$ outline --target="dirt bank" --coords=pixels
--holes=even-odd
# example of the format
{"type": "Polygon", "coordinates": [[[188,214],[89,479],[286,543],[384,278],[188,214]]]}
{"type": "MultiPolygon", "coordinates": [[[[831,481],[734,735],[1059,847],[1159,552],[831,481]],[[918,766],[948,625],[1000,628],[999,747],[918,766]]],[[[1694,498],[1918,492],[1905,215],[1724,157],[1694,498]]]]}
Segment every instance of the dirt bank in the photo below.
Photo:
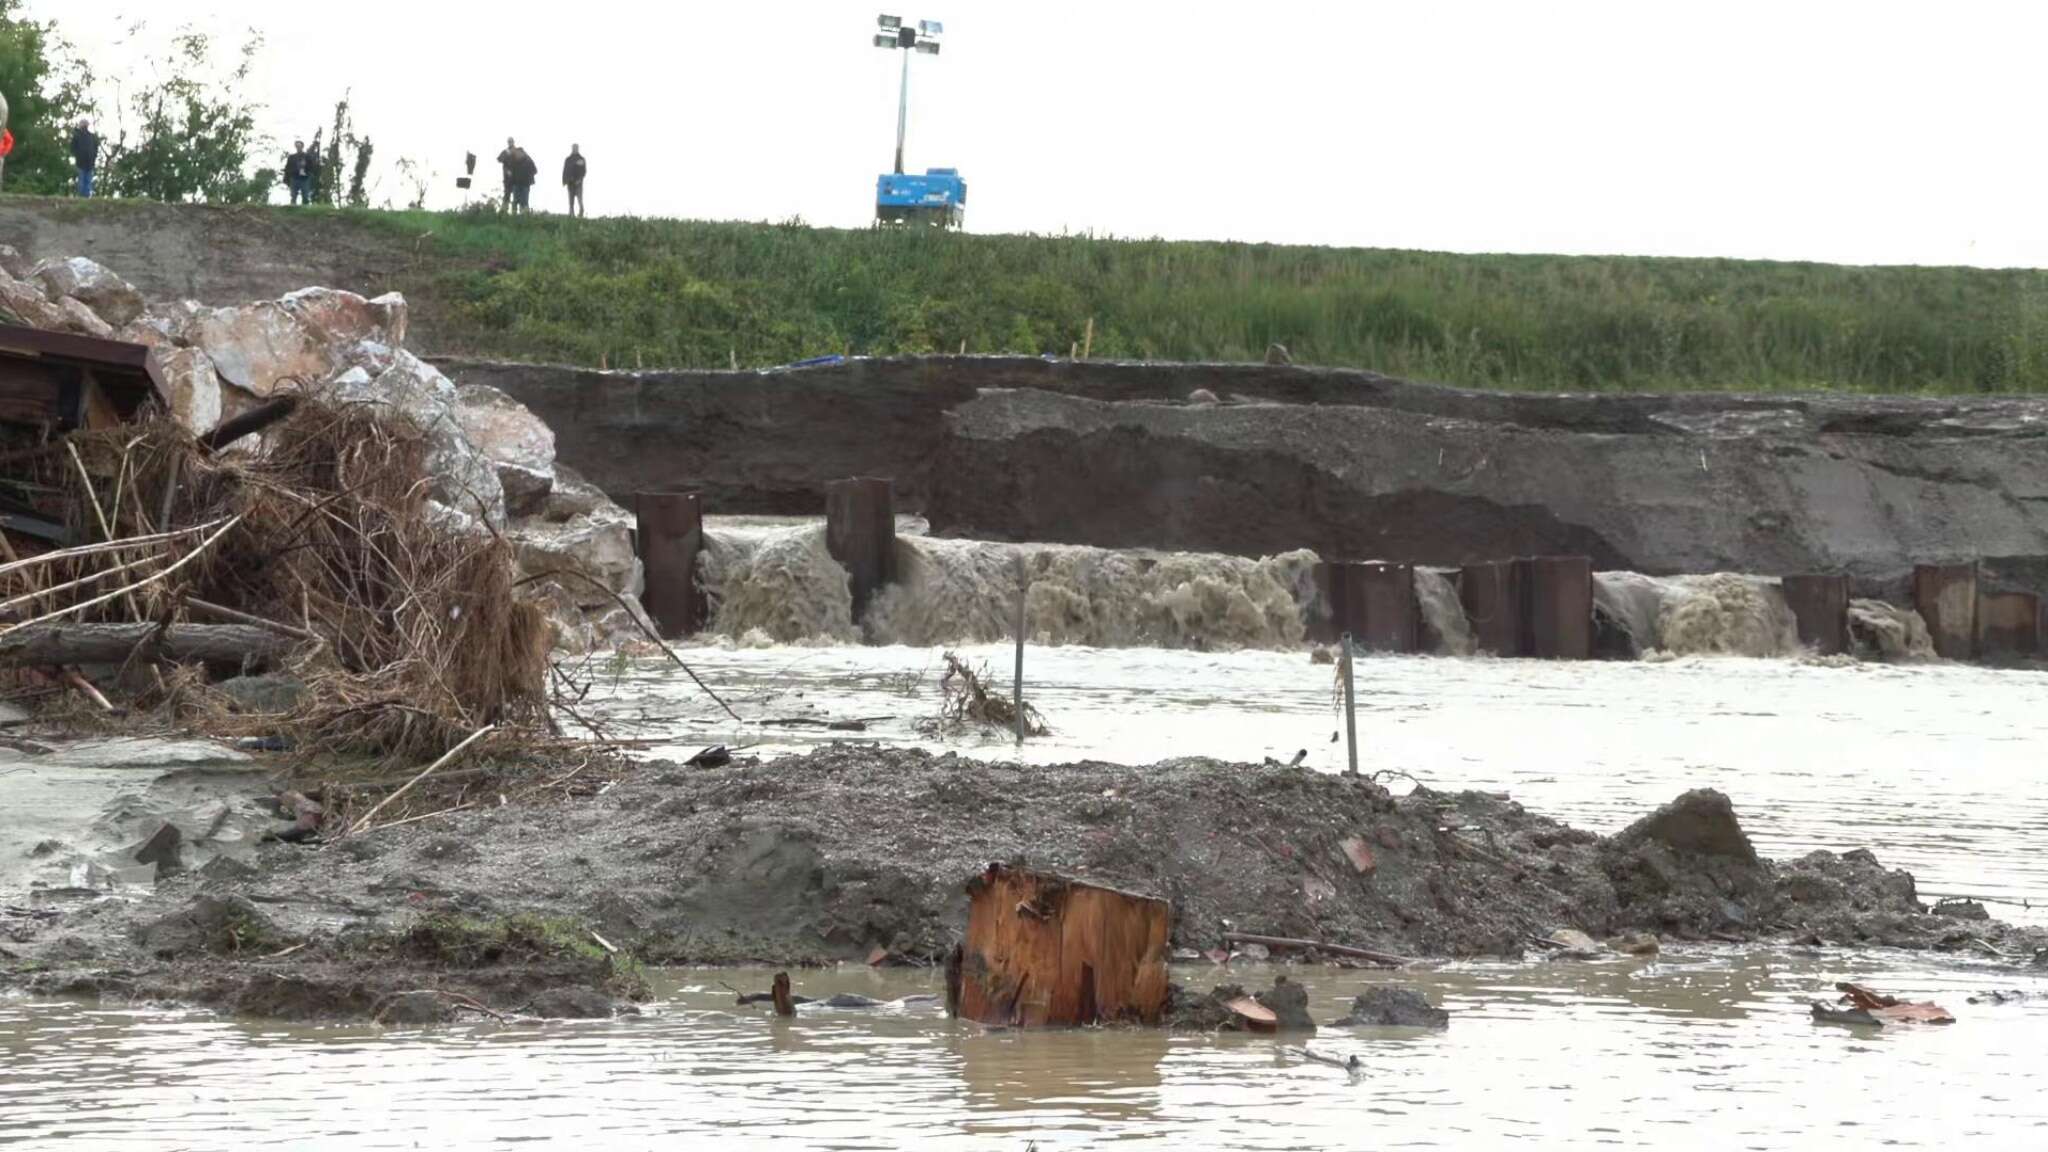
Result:
{"type": "Polygon", "coordinates": [[[6,920],[0,981],[34,990],[197,1001],[257,1015],[321,1017],[457,1010],[446,995],[394,1000],[399,993],[441,989],[499,1009],[551,1014],[631,999],[641,964],[818,964],[864,960],[877,950],[917,962],[948,950],[966,921],[963,881],[990,860],[1016,861],[1170,897],[1176,909],[1175,947],[1211,950],[1226,930],[1331,941],[1417,957],[1518,956],[1560,927],[1600,936],[1648,930],[1674,939],[1787,939],[2032,957],[2048,933],[1932,913],[1917,901],[1912,878],[1859,851],[1774,862],[1757,857],[1725,796],[1693,791],[1610,839],[1569,828],[1494,794],[1417,791],[1398,797],[1374,782],[1279,767],[1183,760],[1140,767],[1087,763],[1045,767],[977,763],[919,752],[839,745],[805,757],[708,769],[652,764],[587,800],[466,812],[320,847],[268,844],[252,867],[229,863],[165,881],[154,900],[66,906],[56,918],[6,920]]]}
{"type": "Polygon", "coordinates": [[[1005,357],[927,357],[770,372],[602,372],[545,366],[439,361],[453,380],[502,388],[557,428],[560,457],[623,501],[633,491],[690,488],[716,513],[820,514],[824,484],[849,475],[883,475],[896,481],[900,510],[923,513],[937,535],[1265,555],[1306,547],[1325,555],[1448,565],[1534,552],[1586,554],[1600,567],[1653,573],[1848,571],[1864,596],[1899,597],[1912,564],[1985,556],[1991,583],[2048,593],[2047,401],[1693,394],[1572,396],[1483,393],[1413,383],[1359,371],[1264,366],[1081,363],[1005,357]],[[1189,402],[1199,388],[1221,402],[1189,402]]]}

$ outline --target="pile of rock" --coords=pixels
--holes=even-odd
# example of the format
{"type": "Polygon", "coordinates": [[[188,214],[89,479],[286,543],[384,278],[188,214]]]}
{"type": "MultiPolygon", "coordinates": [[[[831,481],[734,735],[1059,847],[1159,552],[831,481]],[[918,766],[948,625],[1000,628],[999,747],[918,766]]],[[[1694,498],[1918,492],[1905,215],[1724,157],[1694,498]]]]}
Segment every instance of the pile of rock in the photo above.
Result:
{"type": "MultiPolygon", "coordinates": [[[[151,302],[114,272],[85,257],[54,258],[31,264],[12,249],[0,245],[0,312],[32,327],[143,344],[168,412],[195,435],[283,393],[313,389],[339,402],[387,405],[407,417],[429,437],[434,486],[430,497],[456,531],[501,532],[513,543],[523,577],[543,577],[526,586],[550,609],[560,647],[585,650],[636,636],[644,574],[631,544],[632,516],[555,461],[554,432],[523,405],[489,385],[456,386],[437,369],[406,350],[407,302],[396,292],[369,299],[350,292],[314,286],[280,298],[231,307],[210,307],[193,301],[151,302]]],[[[260,437],[250,437],[237,450],[261,451],[260,437]]]]}

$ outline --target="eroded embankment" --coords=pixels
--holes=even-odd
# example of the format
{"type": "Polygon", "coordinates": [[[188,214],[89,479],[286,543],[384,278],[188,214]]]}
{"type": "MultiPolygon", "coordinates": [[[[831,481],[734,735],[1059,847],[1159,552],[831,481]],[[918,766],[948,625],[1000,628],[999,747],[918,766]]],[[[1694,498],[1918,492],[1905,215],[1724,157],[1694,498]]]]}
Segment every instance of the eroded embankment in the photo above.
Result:
{"type": "Polygon", "coordinates": [[[782,371],[613,373],[456,360],[441,365],[457,381],[493,384],[523,401],[558,430],[560,456],[610,491],[699,490],[713,514],[817,515],[825,483],[857,474],[893,478],[900,511],[924,514],[938,535],[1267,556],[1308,548],[1328,557],[1452,565],[1530,554],[1586,554],[1598,567],[1658,574],[1848,572],[1864,595],[1900,599],[1912,564],[1984,557],[1991,583],[2048,593],[2048,402],[2026,398],[1973,400],[1834,396],[1488,394],[1396,380],[1369,372],[1247,365],[1119,364],[994,357],[925,357],[782,371]]]}
{"type": "Polygon", "coordinates": [[[639,964],[837,963],[884,953],[917,962],[948,951],[965,923],[964,881],[991,860],[1014,861],[1169,897],[1176,911],[1175,947],[1212,949],[1225,929],[1328,940],[1419,957],[1520,956],[1533,938],[1570,926],[1595,935],[1644,930],[1682,939],[1798,938],[1817,943],[1932,948],[2029,957],[2048,944],[2048,933],[1933,913],[1918,902],[1912,878],[1859,851],[1774,862],[1758,858],[1724,796],[1693,791],[1611,838],[1571,829],[1495,794],[1416,791],[1399,798],[1374,782],[1279,767],[1183,760],[1146,766],[985,764],[913,751],[837,745],[804,758],[712,768],[651,765],[586,801],[477,810],[323,846],[268,845],[254,867],[219,867],[167,881],[155,901],[94,903],[14,930],[0,979],[35,991],[194,1001],[259,1015],[314,1017],[445,1011],[449,992],[503,1010],[592,1012],[637,990],[639,964]]]}

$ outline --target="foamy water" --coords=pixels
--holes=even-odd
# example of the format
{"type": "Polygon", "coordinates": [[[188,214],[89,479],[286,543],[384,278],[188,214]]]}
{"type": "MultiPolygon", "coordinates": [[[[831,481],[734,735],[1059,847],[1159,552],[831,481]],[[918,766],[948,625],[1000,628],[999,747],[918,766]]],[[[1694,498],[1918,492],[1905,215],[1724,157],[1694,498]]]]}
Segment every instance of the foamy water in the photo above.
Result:
{"type": "MultiPolygon", "coordinates": [[[[1019,588],[1025,588],[1026,635],[1037,644],[1224,650],[1299,648],[1315,598],[1315,552],[1301,550],[1255,559],[1226,555],[927,537],[921,520],[900,518],[896,547],[897,579],[881,591],[863,620],[854,621],[846,571],[829,555],[821,519],[717,518],[707,519],[700,577],[712,610],[706,632],[747,644],[870,644],[922,646],[987,642],[1013,636],[1019,588]]],[[[1636,653],[1658,658],[1693,655],[1791,656],[1801,652],[1795,619],[1775,579],[1726,573],[1656,578],[1626,571],[1594,574],[1596,611],[1626,632],[1636,653]]],[[[1417,567],[1413,575],[1424,649],[1437,655],[1470,655],[1474,635],[1450,571],[1417,567]]],[[[1918,614],[1860,601],[1857,618],[1887,656],[1924,657],[1933,654],[1918,614]]]]}

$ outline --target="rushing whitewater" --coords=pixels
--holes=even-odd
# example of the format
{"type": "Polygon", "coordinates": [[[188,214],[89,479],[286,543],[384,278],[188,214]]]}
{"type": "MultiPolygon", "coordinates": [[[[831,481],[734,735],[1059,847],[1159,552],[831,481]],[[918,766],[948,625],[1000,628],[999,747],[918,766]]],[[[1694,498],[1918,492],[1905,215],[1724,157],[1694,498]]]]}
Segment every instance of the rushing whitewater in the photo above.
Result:
{"type": "MultiPolygon", "coordinates": [[[[1262,558],[1062,545],[1003,543],[924,536],[917,521],[904,521],[896,542],[897,579],[877,595],[863,621],[853,619],[847,573],[828,553],[822,521],[716,517],[706,522],[700,574],[711,612],[706,632],[727,644],[877,644],[922,647],[993,642],[1013,635],[1019,586],[1025,586],[1026,635],[1034,644],[1221,650],[1298,648],[1307,641],[1306,622],[1316,600],[1313,551],[1300,550],[1262,558]]],[[[1656,577],[1630,572],[1595,573],[1595,612],[1603,654],[1651,658],[1694,656],[1787,657],[1802,652],[1795,618],[1776,580],[1740,574],[1656,577]]],[[[1477,647],[1452,572],[1419,567],[1413,572],[1424,650],[1444,655],[1471,655],[1477,647]]],[[[1919,658],[1932,654],[1918,613],[1874,601],[1857,601],[1850,612],[1857,637],[1884,658],[1919,658]]]]}

